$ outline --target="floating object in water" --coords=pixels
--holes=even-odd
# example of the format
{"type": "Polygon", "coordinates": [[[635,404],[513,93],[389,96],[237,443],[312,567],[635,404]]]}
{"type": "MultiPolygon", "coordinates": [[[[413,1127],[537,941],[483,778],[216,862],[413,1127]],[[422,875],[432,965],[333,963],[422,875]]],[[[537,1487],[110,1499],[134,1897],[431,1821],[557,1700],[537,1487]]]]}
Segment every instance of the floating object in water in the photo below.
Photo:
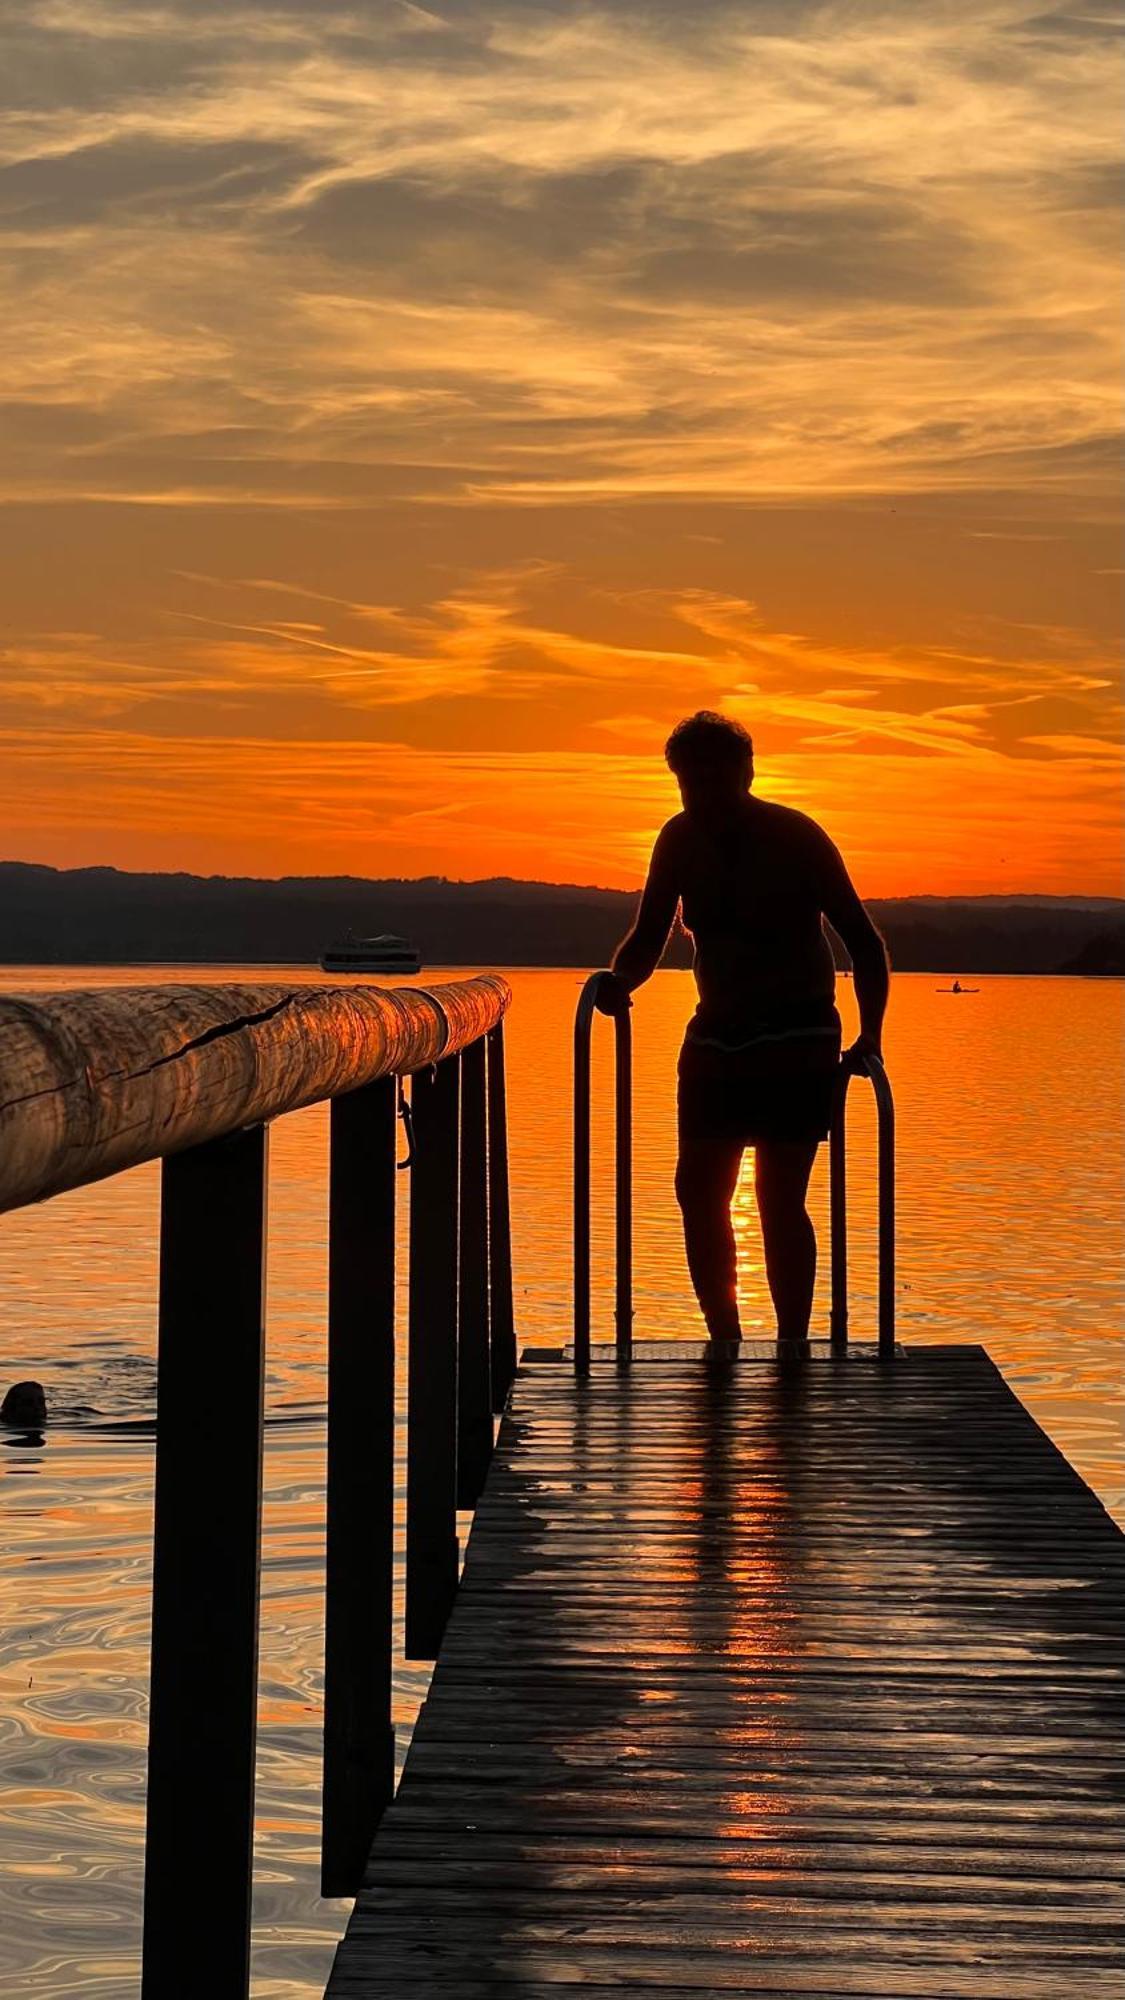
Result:
{"type": "Polygon", "coordinates": [[[980,989],[964,987],[955,979],[953,983],[949,988],[934,989],[937,993],[958,995],[979,993],[980,989]]]}
{"type": "Polygon", "coordinates": [[[16,1427],[39,1427],[47,1421],[47,1411],[45,1391],[38,1381],[28,1380],[14,1384],[7,1392],[0,1407],[0,1421],[16,1427]]]}

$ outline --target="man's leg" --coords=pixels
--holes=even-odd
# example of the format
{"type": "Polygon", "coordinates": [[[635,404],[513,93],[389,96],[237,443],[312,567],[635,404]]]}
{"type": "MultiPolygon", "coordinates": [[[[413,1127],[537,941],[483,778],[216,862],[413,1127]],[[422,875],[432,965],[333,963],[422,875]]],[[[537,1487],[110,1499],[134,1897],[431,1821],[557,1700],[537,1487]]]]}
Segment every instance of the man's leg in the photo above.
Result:
{"type": "Polygon", "coordinates": [[[816,1237],[806,1206],[807,1189],[817,1149],[816,1142],[771,1141],[760,1143],[755,1150],[755,1188],[762,1229],[767,1279],[777,1315],[779,1343],[799,1343],[807,1340],[816,1271],[816,1237]]]}
{"type": "Polygon", "coordinates": [[[682,1211],[688,1265],[695,1292],[712,1339],[728,1341],[741,1338],[738,1306],[736,1248],[730,1212],[742,1158],[743,1146],[725,1139],[694,1138],[681,1141],[675,1184],[677,1198],[682,1211]]]}

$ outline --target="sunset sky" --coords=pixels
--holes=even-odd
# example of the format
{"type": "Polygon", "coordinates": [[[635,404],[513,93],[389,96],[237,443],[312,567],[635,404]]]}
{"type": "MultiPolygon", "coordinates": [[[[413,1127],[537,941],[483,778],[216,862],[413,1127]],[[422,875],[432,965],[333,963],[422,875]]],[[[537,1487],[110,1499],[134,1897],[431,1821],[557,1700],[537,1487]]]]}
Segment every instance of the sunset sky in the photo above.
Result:
{"type": "Polygon", "coordinates": [[[659,753],[671,723],[700,705],[736,714],[755,734],[760,792],[815,813],[845,849],[861,892],[1118,891],[1116,636],[1122,558],[1113,520],[1118,353],[1115,193],[1120,69],[1109,6],[1037,7],[1014,0],[637,0],[351,0],[15,0],[5,14],[0,199],[5,264],[0,857],[222,873],[497,874],[632,885],[676,795],[659,753]]]}

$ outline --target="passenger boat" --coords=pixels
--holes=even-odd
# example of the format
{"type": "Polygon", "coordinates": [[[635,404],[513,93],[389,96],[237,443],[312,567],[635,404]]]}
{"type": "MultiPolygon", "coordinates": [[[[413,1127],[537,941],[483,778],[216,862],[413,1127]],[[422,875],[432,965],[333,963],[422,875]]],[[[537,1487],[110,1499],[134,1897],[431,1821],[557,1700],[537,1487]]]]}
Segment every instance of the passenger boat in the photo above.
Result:
{"type": "Polygon", "coordinates": [[[410,974],[421,970],[421,955],[408,940],[393,934],[381,934],[371,937],[358,937],[349,929],[342,940],[334,941],[324,952],[320,960],[321,969],[329,972],[388,973],[410,974]]]}

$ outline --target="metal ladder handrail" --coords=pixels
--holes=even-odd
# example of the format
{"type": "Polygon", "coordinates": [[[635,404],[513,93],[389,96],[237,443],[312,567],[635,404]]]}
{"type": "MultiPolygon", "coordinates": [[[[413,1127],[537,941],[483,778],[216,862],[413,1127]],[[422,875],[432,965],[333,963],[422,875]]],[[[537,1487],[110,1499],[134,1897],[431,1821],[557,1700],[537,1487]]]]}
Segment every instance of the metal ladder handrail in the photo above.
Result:
{"type": "MultiPolygon", "coordinates": [[[[574,1291],[574,1357],[576,1374],[587,1375],[590,1365],[590,1158],[591,1106],[590,1067],[592,1024],[601,982],[611,975],[599,970],[585,980],[576,1012],[574,1032],[574,1167],[573,1171],[574,1291]]],[[[615,1013],[615,1315],[616,1365],[625,1369],[632,1361],[632,1041],[629,1009],[615,1013]]]]}
{"type": "MultiPolygon", "coordinates": [[[[884,1361],[895,1356],[895,1112],[890,1082],[883,1061],[869,1054],[843,1061],[836,1085],[829,1136],[831,1289],[830,1338],[833,1350],[844,1351],[848,1343],[846,1174],[846,1112],[848,1089],[854,1076],[865,1076],[872,1082],[877,1108],[878,1184],[878,1354],[884,1361]]],[[[593,1018],[601,982],[610,975],[599,969],[584,981],[576,1012],[574,1030],[574,1148],[573,1171],[574,1316],[573,1350],[576,1374],[584,1376],[590,1371],[591,1044],[593,1018]]],[[[632,1036],[628,1007],[615,1014],[615,1363],[625,1369],[632,1361],[632,1036]]]]}
{"type": "Polygon", "coordinates": [[[884,1064],[877,1056],[864,1054],[844,1061],[837,1079],[829,1137],[831,1278],[830,1339],[834,1350],[846,1349],[848,1338],[846,1168],[846,1111],[848,1090],[854,1076],[865,1075],[871,1081],[875,1095],[877,1120],[878,1238],[878,1348],[880,1359],[893,1359],[895,1352],[895,1113],[891,1087],[884,1064]]]}

